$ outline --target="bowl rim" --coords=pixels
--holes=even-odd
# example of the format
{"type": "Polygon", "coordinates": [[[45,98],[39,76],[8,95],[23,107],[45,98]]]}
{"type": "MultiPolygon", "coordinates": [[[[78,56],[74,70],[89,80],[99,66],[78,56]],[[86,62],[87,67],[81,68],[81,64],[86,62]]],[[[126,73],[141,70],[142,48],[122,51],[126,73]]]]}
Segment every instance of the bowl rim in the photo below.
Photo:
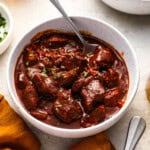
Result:
{"type": "MultiPolygon", "coordinates": [[[[131,93],[130,98],[119,111],[110,118],[98,124],[91,127],[85,128],[75,129],[61,128],[50,125],[47,124],[35,118],[28,113],[26,109],[18,103],[16,102],[19,100],[19,96],[17,101],[14,93],[17,91],[13,91],[9,82],[10,80],[9,73],[10,67],[9,63],[10,64],[12,57],[12,56],[15,51],[15,50],[19,44],[20,41],[16,44],[10,54],[7,67],[7,83],[10,94],[13,100],[13,101],[18,108],[19,110],[20,115],[28,121],[37,128],[45,132],[45,128],[53,131],[52,133],[48,132],[50,134],[55,135],[61,137],[73,138],[82,137],[95,134],[99,132],[101,130],[98,128],[103,128],[106,126],[108,128],[118,121],[124,114],[131,103],[132,102],[138,88],[139,80],[139,67],[136,54],[134,50],[129,42],[125,36],[117,29],[111,25],[104,21],[96,18],[94,17],[76,16],[69,16],[72,18],[86,19],[88,20],[95,21],[99,22],[115,31],[125,42],[129,47],[133,55],[134,61],[134,62],[136,65],[136,74],[134,90],[133,88],[131,93]],[[85,134],[87,132],[90,134],[85,134]],[[21,108],[20,110],[19,108],[20,106],[21,108]],[[39,125],[39,126],[37,125],[38,123],[39,125]],[[95,130],[95,132],[92,131],[95,130]],[[77,134],[81,133],[80,134],[80,135],[77,134]],[[118,120],[116,121],[113,120],[118,120]]],[[[34,30],[40,26],[47,23],[51,21],[55,21],[56,20],[64,18],[62,17],[58,17],[56,18],[50,19],[42,22],[35,26],[31,29],[25,33],[21,39],[22,40],[33,30],[34,30]]]]}
{"type": "MultiPolygon", "coordinates": [[[[144,9],[143,5],[145,6],[149,5],[150,8],[150,1],[146,0],[132,1],[132,3],[134,4],[131,4],[131,3],[127,1],[128,2],[126,3],[130,3],[130,5],[130,8],[129,8],[127,9],[121,6],[125,6],[119,3],[118,6],[114,5],[116,6],[112,5],[113,1],[111,4],[111,2],[106,0],[102,0],[103,3],[111,8],[115,10],[126,14],[137,15],[142,15],[140,16],[145,15],[149,15],[150,13],[149,9],[147,8],[148,9],[144,9]],[[131,7],[133,7],[133,8],[135,7],[131,6],[135,4],[136,6],[138,2],[138,6],[140,6],[140,10],[139,8],[135,9],[132,9],[131,7]]],[[[125,5],[129,5],[129,4],[125,4],[125,5]]]]}
{"type": "Polygon", "coordinates": [[[1,42],[0,43],[0,47],[4,47],[2,46],[7,45],[4,49],[0,50],[0,54],[4,52],[9,45],[10,42],[12,37],[13,29],[13,19],[12,15],[7,6],[0,2],[0,9],[1,7],[3,11],[7,17],[8,18],[5,18],[7,22],[8,20],[9,25],[7,33],[8,31],[8,33],[4,40],[1,42]]]}

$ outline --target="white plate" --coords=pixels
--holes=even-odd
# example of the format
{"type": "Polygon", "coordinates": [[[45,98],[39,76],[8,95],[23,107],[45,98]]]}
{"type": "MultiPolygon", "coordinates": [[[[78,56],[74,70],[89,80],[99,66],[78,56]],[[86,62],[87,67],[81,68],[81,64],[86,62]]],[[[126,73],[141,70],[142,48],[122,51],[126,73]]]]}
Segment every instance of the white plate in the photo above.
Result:
{"type": "Polygon", "coordinates": [[[146,15],[150,14],[150,0],[102,0],[104,3],[113,8],[122,12],[123,12],[131,14],[144,15],[146,15]]]}

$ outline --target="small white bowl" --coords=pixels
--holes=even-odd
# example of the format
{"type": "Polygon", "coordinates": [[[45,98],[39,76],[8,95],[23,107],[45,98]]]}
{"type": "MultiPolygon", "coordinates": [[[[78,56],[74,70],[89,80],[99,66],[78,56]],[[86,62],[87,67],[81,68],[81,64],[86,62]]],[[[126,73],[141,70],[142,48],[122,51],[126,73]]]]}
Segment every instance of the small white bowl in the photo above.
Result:
{"type": "Polygon", "coordinates": [[[104,3],[113,8],[122,12],[128,13],[131,14],[142,15],[146,15],[150,14],[150,0],[102,0],[104,3]]]}
{"type": "Polygon", "coordinates": [[[43,131],[46,133],[57,136],[61,137],[70,138],[76,138],[88,136],[92,135],[105,130],[112,126],[114,124],[121,118],[122,118],[132,101],[136,92],[138,86],[139,76],[139,67],[137,61],[136,54],[127,40],[119,31],[112,26],[108,24],[107,23],[96,19],[84,17],[72,17],[74,21],[80,30],[88,31],[90,32],[95,36],[100,38],[114,46],[118,51],[123,52],[124,52],[124,58],[126,62],[129,73],[130,79],[130,84],[126,102],[119,112],[114,115],[109,119],[97,125],[88,128],[76,129],[65,129],[56,127],[49,125],[46,124],[36,119],[29,114],[25,108],[17,95],[14,82],[14,71],[17,60],[25,45],[26,45],[30,42],[31,38],[39,32],[42,31],[49,29],[54,29],[61,30],[72,31],[70,26],[68,24],[64,18],[58,18],[47,21],[37,26],[23,36],[23,37],[12,51],[10,55],[9,61],[8,64],[7,77],[8,87],[14,103],[16,107],[16,111],[24,118],[28,121],[34,126],[43,131]]]}
{"type": "Polygon", "coordinates": [[[3,15],[1,16],[5,18],[6,22],[6,29],[8,33],[6,37],[5,37],[3,41],[0,42],[0,54],[2,54],[8,47],[9,46],[12,39],[13,31],[13,21],[12,16],[10,12],[6,6],[4,4],[0,3],[0,14],[3,15]]]}

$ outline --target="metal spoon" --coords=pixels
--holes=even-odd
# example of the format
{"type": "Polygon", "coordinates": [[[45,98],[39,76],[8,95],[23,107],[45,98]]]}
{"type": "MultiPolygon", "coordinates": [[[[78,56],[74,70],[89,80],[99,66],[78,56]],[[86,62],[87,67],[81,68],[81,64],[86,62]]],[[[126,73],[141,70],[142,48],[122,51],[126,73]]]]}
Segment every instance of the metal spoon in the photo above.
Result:
{"type": "Polygon", "coordinates": [[[129,126],[127,135],[126,140],[126,141],[125,145],[124,150],[134,150],[134,149],[136,145],[143,133],[146,127],[146,123],[144,119],[139,116],[134,116],[131,120],[129,126]]]}
{"type": "Polygon", "coordinates": [[[59,11],[68,22],[72,28],[75,33],[78,37],[83,45],[83,52],[81,53],[85,54],[91,51],[97,50],[96,49],[98,45],[99,44],[93,44],[89,43],[86,41],[85,40],[79,31],[77,27],[73,22],[71,18],[69,17],[60,4],[58,0],[50,0],[51,2],[59,11]]]}

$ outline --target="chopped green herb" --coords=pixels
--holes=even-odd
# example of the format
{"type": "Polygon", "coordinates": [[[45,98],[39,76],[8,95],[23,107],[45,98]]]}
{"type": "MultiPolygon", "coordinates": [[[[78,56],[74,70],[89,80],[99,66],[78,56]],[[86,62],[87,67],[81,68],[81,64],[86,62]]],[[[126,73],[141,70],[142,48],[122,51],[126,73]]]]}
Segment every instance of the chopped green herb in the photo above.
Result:
{"type": "Polygon", "coordinates": [[[2,42],[4,40],[8,33],[6,30],[6,22],[5,18],[2,17],[0,13],[0,42],[2,42]]]}
{"type": "Polygon", "coordinates": [[[29,66],[29,61],[27,61],[26,64],[26,66],[29,66]]]}
{"type": "Polygon", "coordinates": [[[44,72],[41,72],[42,77],[43,76],[47,76],[48,75],[44,72]]]}
{"type": "Polygon", "coordinates": [[[47,74],[46,68],[44,67],[41,73],[43,76],[46,76],[47,74]]]}
{"type": "Polygon", "coordinates": [[[41,105],[45,105],[47,102],[43,100],[42,102],[41,100],[41,105]]]}
{"type": "Polygon", "coordinates": [[[61,77],[65,78],[66,76],[66,74],[61,74],[61,77]]]}
{"type": "Polygon", "coordinates": [[[4,40],[8,33],[8,32],[1,33],[1,32],[0,30],[0,34],[1,38],[0,36],[0,42],[4,40]]]}
{"type": "Polygon", "coordinates": [[[51,74],[55,74],[56,70],[55,69],[51,69],[51,74]]]}
{"type": "Polygon", "coordinates": [[[59,90],[62,91],[65,89],[62,87],[60,87],[59,90]]]}
{"type": "Polygon", "coordinates": [[[59,79],[61,77],[60,74],[56,74],[58,75],[54,75],[53,78],[55,80],[59,79]]]}
{"type": "MultiPolygon", "coordinates": [[[[4,33],[3,31],[1,32],[0,30],[0,42],[4,40],[8,33],[8,32],[5,31],[4,33]]],[[[1,30],[1,26],[0,29],[1,30]]]]}
{"type": "Polygon", "coordinates": [[[64,74],[57,73],[57,74],[53,76],[53,79],[57,80],[57,79],[61,78],[65,78],[67,76],[64,74]]]}
{"type": "Polygon", "coordinates": [[[0,16],[0,28],[2,25],[3,29],[6,25],[6,21],[5,18],[1,16],[1,13],[0,16]]]}
{"type": "Polygon", "coordinates": [[[58,104],[54,107],[59,108],[63,107],[62,106],[62,104],[58,104]]]}
{"type": "Polygon", "coordinates": [[[53,76],[53,79],[56,80],[58,79],[57,76],[53,76]]]}
{"type": "Polygon", "coordinates": [[[78,119],[82,116],[78,114],[77,114],[73,114],[72,118],[74,119],[78,119]]]}
{"type": "Polygon", "coordinates": [[[5,31],[4,33],[4,37],[7,37],[5,36],[9,33],[5,31]]]}
{"type": "Polygon", "coordinates": [[[60,122],[58,120],[56,123],[56,126],[59,126],[60,124],[60,122]]]}
{"type": "Polygon", "coordinates": [[[69,43],[73,46],[76,46],[76,41],[72,41],[69,43]]]}
{"type": "Polygon", "coordinates": [[[30,52],[29,57],[32,57],[34,55],[31,53],[30,52]]]}
{"type": "Polygon", "coordinates": [[[83,71],[82,73],[85,78],[87,77],[88,73],[89,72],[83,71]]]}

